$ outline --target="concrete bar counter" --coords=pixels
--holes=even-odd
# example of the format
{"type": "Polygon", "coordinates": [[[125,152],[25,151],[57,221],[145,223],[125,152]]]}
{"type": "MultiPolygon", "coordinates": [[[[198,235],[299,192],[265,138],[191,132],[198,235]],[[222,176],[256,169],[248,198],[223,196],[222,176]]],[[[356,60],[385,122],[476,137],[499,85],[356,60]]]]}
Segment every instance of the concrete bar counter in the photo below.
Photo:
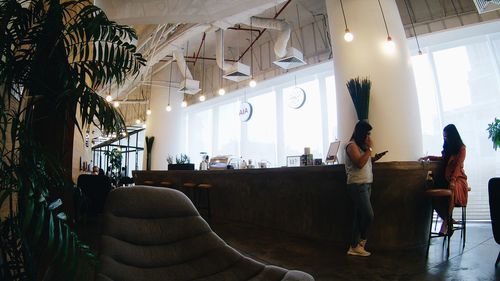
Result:
{"type": "MultiPolygon", "coordinates": [[[[292,167],[259,169],[200,171],[133,171],[136,186],[152,180],[154,186],[163,181],[171,182],[177,188],[187,182],[212,184],[211,197],[212,219],[246,223],[295,234],[302,237],[317,240],[324,240],[340,245],[348,245],[351,227],[352,207],[347,191],[344,165],[292,167]]],[[[368,234],[370,248],[386,250],[405,249],[426,245],[430,219],[430,201],[424,197],[425,181],[428,170],[437,170],[437,163],[405,162],[374,163],[374,180],[371,199],[374,210],[375,218],[368,234]]]]}

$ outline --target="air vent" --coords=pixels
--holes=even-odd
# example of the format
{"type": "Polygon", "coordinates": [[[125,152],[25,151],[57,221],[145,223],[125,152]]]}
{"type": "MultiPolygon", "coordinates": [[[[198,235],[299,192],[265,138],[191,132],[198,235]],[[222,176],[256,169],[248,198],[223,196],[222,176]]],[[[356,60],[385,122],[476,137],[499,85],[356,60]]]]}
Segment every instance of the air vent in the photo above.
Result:
{"type": "Polygon", "coordinates": [[[292,47],[291,47],[287,49],[287,52],[285,56],[273,62],[275,64],[279,66],[284,69],[289,69],[304,65],[306,64],[303,59],[303,54],[299,51],[296,49],[292,47]]]}
{"type": "Polygon", "coordinates": [[[181,81],[180,86],[178,90],[178,92],[194,95],[195,94],[201,90],[199,87],[200,81],[188,79],[184,79],[186,80],[181,81]]]}
{"type": "Polygon", "coordinates": [[[479,13],[480,14],[493,11],[500,9],[500,0],[474,0],[474,2],[476,6],[479,13]]]}
{"type": "Polygon", "coordinates": [[[250,67],[247,65],[237,62],[236,61],[225,73],[224,78],[232,81],[239,82],[250,78],[250,67]]]}

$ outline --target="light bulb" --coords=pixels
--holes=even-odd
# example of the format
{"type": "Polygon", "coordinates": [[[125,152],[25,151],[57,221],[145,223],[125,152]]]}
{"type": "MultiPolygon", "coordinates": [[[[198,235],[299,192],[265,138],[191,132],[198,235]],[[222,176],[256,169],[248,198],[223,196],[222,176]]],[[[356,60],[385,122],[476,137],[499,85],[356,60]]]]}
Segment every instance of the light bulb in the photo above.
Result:
{"type": "Polygon", "coordinates": [[[221,97],[222,96],[226,93],[225,92],[224,88],[220,88],[218,91],[218,93],[221,97]]]}
{"type": "Polygon", "coordinates": [[[136,124],[140,124],[141,122],[141,120],[140,119],[136,119],[136,124]]]}
{"type": "Polygon", "coordinates": [[[171,107],[169,104],[166,108],[166,111],[169,112],[173,109],[171,107]]]}
{"type": "Polygon", "coordinates": [[[353,39],[353,35],[347,27],[345,30],[344,38],[346,42],[351,42],[353,39]]]}
{"type": "Polygon", "coordinates": [[[107,95],[105,99],[106,99],[107,102],[111,102],[113,99],[111,95],[107,95]]]}
{"type": "Polygon", "coordinates": [[[187,107],[187,103],[184,99],[181,104],[182,107],[187,107]]]}
{"type": "Polygon", "coordinates": [[[199,101],[203,102],[204,100],[205,102],[206,97],[205,99],[205,95],[201,95],[199,98],[199,101]]]}
{"type": "Polygon", "coordinates": [[[152,111],[149,109],[147,109],[146,113],[147,115],[151,115],[152,111]]]}
{"type": "Polygon", "coordinates": [[[113,104],[114,107],[117,108],[121,105],[120,104],[118,101],[115,101],[113,104]]]}
{"type": "Polygon", "coordinates": [[[254,87],[256,87],[257,83],[254,79],[251,79],[249,82],[249,86],[253,88],[254,87]]]}
{"type": "Polygon", "coordinates": [[[384,48],[387,53],[393,53],[395,50],[395,44],[391,37],[389,36],[388,35],[387,39],[384,44],[384,48]]]}

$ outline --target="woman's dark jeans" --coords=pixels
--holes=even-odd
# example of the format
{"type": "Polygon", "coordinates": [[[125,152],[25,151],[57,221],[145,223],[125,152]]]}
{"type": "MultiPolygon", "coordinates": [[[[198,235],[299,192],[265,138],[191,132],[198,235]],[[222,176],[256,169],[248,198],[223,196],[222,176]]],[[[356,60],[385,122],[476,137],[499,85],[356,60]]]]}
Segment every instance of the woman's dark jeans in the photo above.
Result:
{"type": "Polygon", "coordinates": [[[372,221],[374,216],[372,206],[370,201],[371,189],[371,184],[366,183],[366,184],[348,184],[349,193],[353,203],[353,220],[351,242],[351,247],[356,247],[361,239],[366,239],[366,232],[372,221]]]}

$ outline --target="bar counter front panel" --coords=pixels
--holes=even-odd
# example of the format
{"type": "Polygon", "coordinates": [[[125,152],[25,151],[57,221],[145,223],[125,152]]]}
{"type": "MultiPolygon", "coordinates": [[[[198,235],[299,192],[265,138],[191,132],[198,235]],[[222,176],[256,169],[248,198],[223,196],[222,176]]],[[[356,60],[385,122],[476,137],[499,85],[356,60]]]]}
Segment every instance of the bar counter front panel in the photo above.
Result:
{"type": "MultiPolygon", "coordinates": [[[[161,181],[170,181],[177,189],[187,182],[212,184],[211,195],[212,219],[247,223],[270,229],[292,233],[305,238],[330,242],[340,245],[348,245],[350,238],[352,215],[352,204],[347,190],[344,164],[321,166],[292,167],[257,169],[193,171],[134,171],[133,174],[136,185],[142,185],[146,180],[153,181],[157,187],[161,181]]],[[[404,162],[386,162],[373,164],[374,178],[371,200],[375,214],[373,223],[367,236],[372,249],[392,250],[426,246],[431,214],[430,200],[424,197],[426,175],[429,170],[436,172],[438,163],[404,162]]]]}

